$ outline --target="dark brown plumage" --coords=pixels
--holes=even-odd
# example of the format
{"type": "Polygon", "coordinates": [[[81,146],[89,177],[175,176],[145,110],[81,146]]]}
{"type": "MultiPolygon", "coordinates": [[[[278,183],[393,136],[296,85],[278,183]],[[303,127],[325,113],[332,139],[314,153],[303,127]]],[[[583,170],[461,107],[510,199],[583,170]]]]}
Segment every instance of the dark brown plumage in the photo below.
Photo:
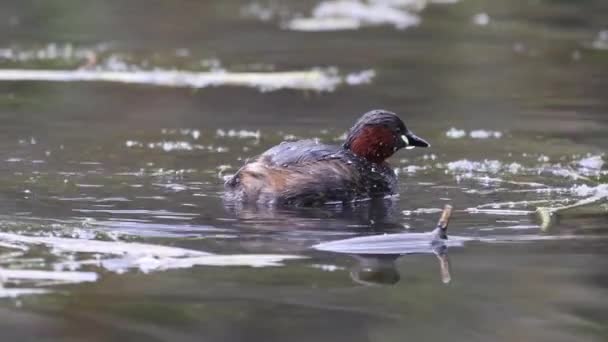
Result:
{"type": "Polygon", "coordinates": [[[293,142],[284,142],[268,150],[251,162],[246,164],[232,177],[226,183],[226,199],[261,204],[307,206],[318,205],[330,202],[344,202],[391,195],[397,192],[397,177],[385,160],[398,150],[405,147],[429,147],[428,143],[412,133],[394,113],[382,110],[374,110],[363,115],[350,130],[343,146],[326,145],[313,140],[304,140],[293,142]]]}

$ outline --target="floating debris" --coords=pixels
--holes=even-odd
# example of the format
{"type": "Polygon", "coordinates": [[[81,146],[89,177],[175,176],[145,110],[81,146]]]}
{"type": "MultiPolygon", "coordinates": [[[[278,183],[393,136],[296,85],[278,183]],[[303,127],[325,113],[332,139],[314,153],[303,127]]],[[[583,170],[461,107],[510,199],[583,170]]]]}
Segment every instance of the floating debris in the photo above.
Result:
{"type": "Polygon", "coordinates": [[[608,184],[601,184],[596,186],[592,187],[586,185],[574,186],[571,189],[572,194],[577,196],[588,197],[570,205],[553,207],[537,207],[536,212],[541,221],[541,229],[544,231],[548,230],[553,220],[558,214],[561,215],[568,213],[576,213],[576,211],[585,213],[602,214],[608,214],[608,204],[602,202],[608,202],[608,184]]]}

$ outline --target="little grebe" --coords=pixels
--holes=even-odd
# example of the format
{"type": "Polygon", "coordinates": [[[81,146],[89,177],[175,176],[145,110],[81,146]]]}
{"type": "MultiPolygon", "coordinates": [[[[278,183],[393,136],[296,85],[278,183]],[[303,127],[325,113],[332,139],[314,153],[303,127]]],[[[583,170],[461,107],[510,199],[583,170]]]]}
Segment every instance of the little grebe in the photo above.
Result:
{"type": "Polygon", "coordinates": [[[342,146],[326,145],[314,140],[303,140],[292,142],[284,142],[269,149],[253,161],[246,164],[225,183],[227,199],[251,203],[296,206],[309,206],[332,202],[347,202],[364,199],[382,197],[397,193],[397,176],[385,160],[400,148],[429,147],[429,143],[413,134],[404,124],[396,114],[383,110],[373,110],[363,115],[350,130],[342,146]]]}

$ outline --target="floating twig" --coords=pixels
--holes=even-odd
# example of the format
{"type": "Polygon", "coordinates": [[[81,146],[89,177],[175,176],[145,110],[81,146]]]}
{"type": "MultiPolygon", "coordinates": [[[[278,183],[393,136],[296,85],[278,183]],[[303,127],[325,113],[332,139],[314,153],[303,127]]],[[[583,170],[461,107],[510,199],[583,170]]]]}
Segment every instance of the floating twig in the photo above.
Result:
{"type": "MultiPolygon", "coordinates": [[[[595,204],[599,202],[608,198],[608,196],[602,194],[589,197],[576,202],[570,205],[557,207],[537,207],[536,212],[539,217],[541,221],[541,230],[547,231],[551,225],[556,215],[579,208],[589,207],[590,205],[595,204]]],[[[602,213],[608,212],[608,209],[604,208],[599,210],[602,213]]]]}
{"type": "Polygon", "coordinates": [[[447,204],[444,208],[436,227],[438,235],[439,238],[443,239],[447,239],[447,230],[453,207],[451,205],[447,204]]]}

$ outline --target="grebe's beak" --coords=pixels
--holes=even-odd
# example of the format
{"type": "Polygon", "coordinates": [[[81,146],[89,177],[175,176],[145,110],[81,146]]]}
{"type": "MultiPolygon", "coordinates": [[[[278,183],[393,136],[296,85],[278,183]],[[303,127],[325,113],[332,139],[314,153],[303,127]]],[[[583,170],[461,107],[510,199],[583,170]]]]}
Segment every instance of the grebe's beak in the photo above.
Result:
{"type": "Polygon", "coordinates": [[[413,132],[409,131],[407,133],[401,136],[401,138],[403,142],[406,149],[412,149],[416,147],[429,147],[431,146],[428,142],[412,133],[413,132]]]}

